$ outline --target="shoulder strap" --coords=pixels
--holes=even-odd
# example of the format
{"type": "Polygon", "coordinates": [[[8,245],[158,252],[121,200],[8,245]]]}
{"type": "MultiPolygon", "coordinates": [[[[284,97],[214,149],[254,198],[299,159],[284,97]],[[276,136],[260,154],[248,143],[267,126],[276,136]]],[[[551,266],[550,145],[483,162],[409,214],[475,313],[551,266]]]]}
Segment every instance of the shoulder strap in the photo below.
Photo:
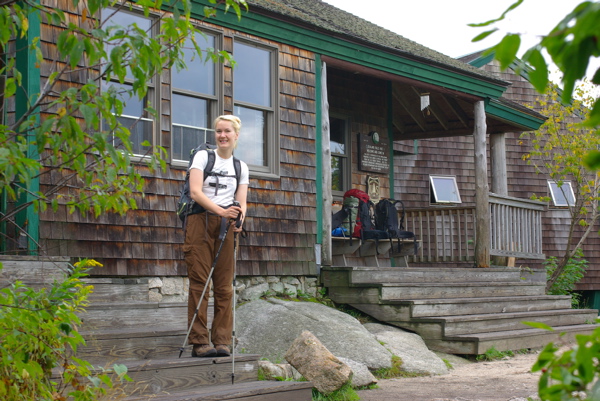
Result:
{"type": "Polygon", "coordinates": [[[241,179],[241,164],[240,160],[235,157],[234,156],[233,163],[234,161],[234,165],[236,180],[236,190],[237,192],[237,188],[241,179]]]}
{"type": "Polygon", "coordinates": [[[215,162],[215,155],[214,151],[210,149],[206,149],[208,156],[207,164],[204,170],[203,171],[203,181],[205,181],[208,175],[212,172],[215,162]]]}

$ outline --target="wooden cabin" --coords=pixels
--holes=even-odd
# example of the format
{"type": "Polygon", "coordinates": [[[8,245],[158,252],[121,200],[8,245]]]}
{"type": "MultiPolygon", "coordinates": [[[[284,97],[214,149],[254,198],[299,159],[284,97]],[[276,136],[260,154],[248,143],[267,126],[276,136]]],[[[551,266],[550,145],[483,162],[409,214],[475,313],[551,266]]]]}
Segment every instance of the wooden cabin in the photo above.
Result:
{"type": "MultiPolygon", "coordinates": [[[[464,205],[478,210],[467,219],[474,256],[465,262],[472,266],[488,267],[493,255],[542,258],[536,207],[526,200],[490,198],[490,182],[496,183],[506,169],[506,150],[487,152],[489,143],[502,143],[505,133],[537,129],[544,119],[537,113],[503,97],[510,83],[485,70],[445,56],[319,0],[251,1],[249,11],[239,20],[230,14],[206,21],[197,20],[212,45],[232,53],[238,67],[216,64],[207,70],[192,64],[190,73],[207,85],[184,87],[187,72],[165,71],[157,80],[152,92],[160,114],[159,122],[147,117],[138,135],[168,150],[168,169],[152,175],[141,162],[137,167],[147,179],[144,194],[137,197],[139,209],[122,216],[109,214],[97,218],[68,213],[64,206],[38,214],[31,209],[26,220],[32,241],[19,242],[14,230],[7,227],[8,240],[3,243],[5,253],[25,253],[98,259],[104,266],[93,271],[93,275],[128,277],[179,277],[187,275],[181,248],[183,233],[174,209],[187,167],[187,152],[201,132],[210,136],[210,120],[222,113],[238,114],[242,119],[241,147],[237,155],[250,165],[249,209],[245,226],[250,235],[241,244],[237,269],[240,276],[276,276],[317,277],[321,267],[333,264],[339,250],[331,238],[330,215],[348,188],[369,189],[368,182],[373,183],[373,199],[391,197],[404,200],[409,208],[430,208],[429,182],[413,174],[452,174],[455,168],[465,172],[457,175],[464,205]],[[519,250],[491,246],[489,204],[509,205],[512,210],[531,209],[534,217],[523,236],[532,239],[530,248],[519,250]],[[181,106],[191,99],[205,105],[205,113],[191,122],[181,106]],[[443,144],[443,149],[432,155],[425,144],[435,140],[443,144]],[[424,170],[418,173],[412,171],[411,163],[424,170]]],[[[43,21],[39,21],[42,49],[49,66],[52,61],[55,31],[43,21]]],[[[24,80],[46,82],[49,68],[30,68],[24,80]]],[[[343,255],[356,265],[372,263],[362,252],[343,255]]],[[[376,263],[387,267],[398,263],[386,255],[376,255],[376,263]]],[[[43,176],[39,184],[42,190],[51,186],[58,177],[43,176]]],[[[125,16],[148,24],[152,18],[131,12],[125,16]]],[[[422,248],[426,248],[427,234],[421,232],[422,248]]],[[[82,83],[82,77],[72,76],[72,84],[82,83]]],[[[73,20],[78,19],[78,11],[68,10],[73,20]]]]}

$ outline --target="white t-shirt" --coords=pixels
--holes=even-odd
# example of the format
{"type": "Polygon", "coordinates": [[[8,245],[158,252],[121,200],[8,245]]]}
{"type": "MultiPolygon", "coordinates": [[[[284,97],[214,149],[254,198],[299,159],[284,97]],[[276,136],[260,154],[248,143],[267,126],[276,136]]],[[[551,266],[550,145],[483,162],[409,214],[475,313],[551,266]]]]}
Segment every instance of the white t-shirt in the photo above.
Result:
{"type": "MultiPolygon", "coordinates": [[[[215,176],[209,175],[203,185],[203,193],[216,204],[224,207],[229,206],[233,203],[236,189],[235,166],[234,168],[233,157],[226,159],[221,158],[215,150],[215,162],[212,171],[227,175],[229,177],[219,176],[215,176]]],[[[190,167],[190,170],[195,168],[204,171],[208,161],[208,152],[205,150],[197,152],[190,167]]],[[[249,184],[249,170],[246,162],[240,161],[241,165],[241,173],[239,185],[249,184]]]]}

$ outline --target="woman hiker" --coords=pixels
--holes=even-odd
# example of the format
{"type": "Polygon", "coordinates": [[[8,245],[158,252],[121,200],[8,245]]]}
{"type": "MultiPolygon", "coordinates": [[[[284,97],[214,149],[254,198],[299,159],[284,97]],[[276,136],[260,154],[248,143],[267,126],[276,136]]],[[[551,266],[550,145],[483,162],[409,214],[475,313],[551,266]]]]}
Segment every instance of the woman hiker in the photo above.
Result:
{"type": "Polygon", "coordinates": [[[229,356],[232,337],[232,323],[234,260],[234,232],[241,232],[242,226],[236,227],[235,221],[240,215],[242,222],[246,214],[249,179],[249,171],[246,163],[241,162],[241,175],[238,183],[236,177],[233,152],[236,147],[242,123],[239,118],[231,115],[223,115],[216,118],[214,124],[216,145],[214,166],[211,171],[217,174],[204,176],[210,150],[197,151],[190,168],[190,193],[193,200],[205,209],[205,211],[187,216],[184,246],[183,248],[188,272],[189,283],[188,310],[188,324],[193,323],[189,337],[189,343],[193,345],[192,357],[229,356]],[[207,290],[195,320],[194,315],[221,242],[219,235],[225,232],[225,224],[232,224],[226,236],[212,275],[214,306],[214,314],[210,336],[210,342],[207,326],[208,292],[207,290]],[[239,206],[233,205],[234,201],[238,202],[239,206]]]}

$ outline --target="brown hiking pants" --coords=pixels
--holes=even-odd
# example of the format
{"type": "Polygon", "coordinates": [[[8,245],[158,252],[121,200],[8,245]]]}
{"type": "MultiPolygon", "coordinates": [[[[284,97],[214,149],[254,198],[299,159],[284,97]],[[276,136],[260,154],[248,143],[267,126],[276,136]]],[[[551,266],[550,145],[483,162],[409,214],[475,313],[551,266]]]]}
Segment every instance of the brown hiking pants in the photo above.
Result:
{"type": "MultiPolygon", "coordinates": [[[[219,236],[221,229],[221,217],[206,212],[188,216],[183,249],[188,272],[189,284],[188,311],[188,327],[192,320],[201,295],[220,244],[219,236]]],[[[212,286],[214,301],[214,314],[212,322],[210,339],[214,345],[222,344],[229,345],[232,339],[232,320],[234,253],[233,229],[230,228],[218,258],[212,277],[212,286]]],[[[189,336],[189,344],[210,344],[207,326],[209,288],[206,292],[189,336]]]]}

